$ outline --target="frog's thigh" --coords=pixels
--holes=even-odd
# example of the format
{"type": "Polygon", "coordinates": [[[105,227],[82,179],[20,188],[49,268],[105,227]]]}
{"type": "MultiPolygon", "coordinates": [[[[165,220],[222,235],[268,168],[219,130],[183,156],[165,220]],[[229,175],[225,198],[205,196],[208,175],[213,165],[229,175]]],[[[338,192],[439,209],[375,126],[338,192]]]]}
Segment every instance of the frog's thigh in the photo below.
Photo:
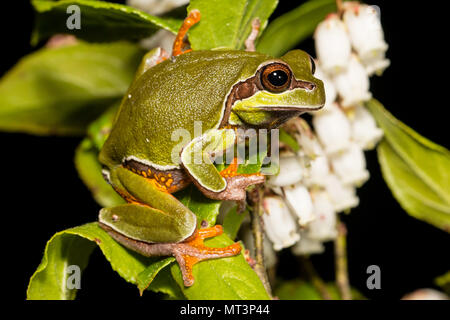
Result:
{"type": "Polygon", "coordinates": [[[129,203],[111,208],[105,208],[100,211],[99,221],[125,236],[132,239],[153,243],[169,242],[170,243],[183,241],[195,231],[195,225],[186,221],[180,221],[177,217],[168,214],[160,210],[143,205],[133,203],[129,203]]]}
{"type": "MultiPolygon", "coordinates": [[[[167,237],[167,233],[171,233],[171,237],[178,239],[181,237],[186,238],[192,234],[196,227],[196,215],[186,207],[172,195],[160,189],[148,179],[121,167],[111,170],[111,179],[114,186],[119,186],[120,190],[130,196],[138,202],[107,209],[103,209],[100,214],[100,223],[104,219],[110,227],[121,233],[134,231],[141,226],[144,233],[148,234],[146,239],[151,242],[161,242],[158,240],[150,240],[153,236],[154,238],[167,237]]],[[[127,235],[133,238],[138,238],[138,236],[127,235]]],[[[179,240],[165,240],[163,241],[179,241],[179,240]]]]}
{"type": "Polygon", "coordinates": [[[236,137],[234,130],[230,129],[221,129],[219,130],[210,130],[203,135],[192,140],[183,150],[181,154],[181,161],[184,167],[192,178],[203,187],[212,192],[222,192],[226,187],[226,181],[220,174],[214,165],[210,158],[210,153],[222,152],[234,145],[236,137]]]}

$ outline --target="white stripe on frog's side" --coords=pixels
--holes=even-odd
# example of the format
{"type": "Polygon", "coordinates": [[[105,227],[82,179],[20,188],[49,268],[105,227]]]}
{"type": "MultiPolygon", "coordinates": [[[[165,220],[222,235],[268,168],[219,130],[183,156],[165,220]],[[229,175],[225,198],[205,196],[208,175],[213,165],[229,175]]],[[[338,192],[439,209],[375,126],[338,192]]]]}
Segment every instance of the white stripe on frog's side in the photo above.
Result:
{"type": "Polygon", "coordinates": [[[152,167],[158,170],[164,171],[176,169],[180,169],[181,167],[178,165],[160,165],[152,162],[148,160],[141,159],[137,157],[133,156],[128,156],[122,160],[122,164],[123,163],[126,161],[132,160],[143,164],[147,166],[152,167]]]}
{"type": "Polygon", "coordinates": [[[109,183],[107,184],[111,184],[110,171],[109,169],[103,168],[101,171],[104,179],[109,183]]]}

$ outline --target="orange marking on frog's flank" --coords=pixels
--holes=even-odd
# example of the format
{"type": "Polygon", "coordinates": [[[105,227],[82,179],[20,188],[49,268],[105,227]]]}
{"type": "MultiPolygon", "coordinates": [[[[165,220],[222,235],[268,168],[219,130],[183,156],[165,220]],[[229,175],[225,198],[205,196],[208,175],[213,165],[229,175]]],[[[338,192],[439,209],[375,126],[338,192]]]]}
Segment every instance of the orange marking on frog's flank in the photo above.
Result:
{"type": "Polygon", "coordinates": [[[182,25],[179,30],[173,45],[172,56],[176,56],[192,51],[192,49],[188,49],[183,51],[183,47],[187,44],[186,43],[184,39],[188,31],[192,26],[200,21],[200,13],[199,11],[194,9],[190,12],[188,16],[184,21],[182,25]]]}
{"type": "Polygon", "coordinates": [[[182,243],[191,248],[182,253],[181,253],[178,261],[182,272],[184,283],[187,287],[194,283],[193,270],[193,266],[197,263],[204,260],[233,256],[239,254],[242,248],[238,242],[223,248],[218,248],[206,247],[204,244],[204,239],[217,236],[223,233],[223,228],[219,224],[213,227],[196,230],[194,234],[182,243]]]}
{"type": "Polygon", "coordinates": [[[237,173],[238,167],[238,161],[237,157],[235,157],[230,165],[226,168],[220,172],[221,176],[225,178],[228,177],[232,177],[238,175],[237,173]]]}
{"type": "Polygon", "coordinates": [[[225,178],[229,178],[237,176],[261,176],[264,174],[258,173],[254,173],[248,174],[242,173],[238,173],[238,166],[239,166],[237,157],[235,157],[230,165],[226,168],[221,171],[220,170],[220,175],[225,178]]]}
{"type": "Polygon", "coordinates": [[[142,175],[145,177],[147,177],[147,173],[144,171],[142,171],[142,175]]]}

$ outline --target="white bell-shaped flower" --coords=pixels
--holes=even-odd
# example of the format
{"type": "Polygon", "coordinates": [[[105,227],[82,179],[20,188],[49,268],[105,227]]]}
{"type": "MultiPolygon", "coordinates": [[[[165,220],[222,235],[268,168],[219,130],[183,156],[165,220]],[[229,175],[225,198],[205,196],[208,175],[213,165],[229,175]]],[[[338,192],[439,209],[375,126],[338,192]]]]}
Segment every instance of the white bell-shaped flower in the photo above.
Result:
{"type": "Polygon", "coordinates": [[[369,90],[370,83],[369,82],[369,78],[364,66],[361,63],[356,55],[352,55],[347,69],[333,78],[334,84],[341,99],[341,105],[345,108],[354,106],[370,99],[372,96],[369,90]]]}
{"type": "Polygon", "coordinates": [[[325,181],[325,189],[329,196],[334,207],[334,211],[340,212],[348,209],[353,208],[359,205],[359,199],[356,195],[356,190],[353,186],[349,185],[344,185],[340,179],[334,174],[329,174],[325,181]]]}
{"type": "Polygon", "coordinates": [[[293,154],[288,154],[286,155],[280,155],[279,163],[280,169],[278,174],[270,176],[268,180],[268,185],[272,187],[282,187],[287,186],[298,183],[302,180],[305,170],[300,159],[297,155],[293,154]]]}
{"type": "Polygon", "coordinates": [[[351,121],[352,135],[352,140],[355,142],[365,150],[373,149],[377,143],[383,136],[383,131],[377,127],[375,120],[369,111],[363,106],[357,106],[353,112],[353,116],[351,121]]]}
{"type": "Polygon", "coordinates": [[[273,245],[274,250],[278,251],[282,249],[294,245],[300,238],[298,231],[297,233],[296,222],[290,213],[288,208],[280,196],[270,196],[263,199],[263,203],[264,213],[262,217],[264,224],[266,233],[273,245]]]}
{"type": "Polygon", "coordinates": [[[337,74],[345,70],[348,65],[351,53],[351,46],[350,39],[346,30],[346,26],[339,18],[337,14],[330,14],[325,20],[318,25],[314,33],[315,45],[318,58],[321,64],[322,69],[327,73],[332,74],[337,74]]]}
{"type": "Polygon", "coordinates": [[[324,85],[325,94],[326,98],[324,107],[321,109],[317,111],[311,112],[311,114],[315,114],[319,113],[324,112],[326,111],[328,106],[334,102],[335,102],[337,96],[337,92],[332,80],[322,69],[319,64],[320,63],[316,63],[316,70],[314,76],[322,81],[324,85]]]}
{"type": "Polygon", "coordinates": [[[384,35],[378,11],[375,7],[364,4],[353,4],[346,9],[343,15],[343,19],[347,27],[351,42],[353,47],[356,51],[369,74],[380,73],[389,66],[390,62],[385,57],[388,46],[384,39],[384,35]]]}
{"type": "Polygon", "coordinates": [[[360,146],[353,142],[350,145],[348,149],[340,153],[334,155],[330,157],[331,162],[333,170],[344,184],[360,186],[369,179],[369,173],[366,169],[366,164],[364,152],[360,146]]]}
{"type": "Polygon", "coordinates": [[[298,222],[300,226],[304,226],[310,222],[314,220],[315,216],[314,216],[312,200],[308,190],[303,184],[300,183],[295,185],[288,187],[283,188],[285,200],[286,203],[291,210],[298,218],[298,222]]]}
{"type": "Polygon", "coordinates": [[[315,215],[316,219],[309,224],[305,231],[308,238],[319,241],[328,241],[333,239],[337,236],[336,223],[336,212],[328,194],[324,191],[317,191],[312,193],[312,197],[315,215]]]}
{"type": "Polygon", "coordinates": [[[306,166],[306,171],[302,180],[306,186],[323,186],[323,182],[324,178],[328,175],[330,170],[329,167],[328,159],[322,147],[317,138],[311,130],[306,131],[304,130],[299,130],[300,134],[296,136],[298,142],[301,147],[300,153],[305,156],[310,160],[306,166]]]}
{"type": "Polygon", "coordinates": [[[325,154],[321,154],[316,157],[310,161],[310,165],[308,169],[308,174],[304,180],[305,184],[310,187],[315,186],[324,186],[324,182],[326,178],[330,173],[330,166],[328,158],[325,154]]]}
{"type": "Polygon", "coordinates": [[[301,238],[291,249],[292,253],[295,255],[304,255],[319,254],[324,252],[325,248],[322,242],[318,240],[309,238],[306,232],[301,232],[301,238]]]}
{"type": "Polygon", "coordinates": [[[336,102],[328,107],[327,111],[314,116],[312,121],[319,140],[322,144],[327,154],[333,154],[345,150],[348,146],[350,142],[351,130],[350,122],[345,114],[339,107],[336,102]]]}
{"type": "Polygon", "coordinates": [[[183,5],[187,4],[190,0],[127,0],[126,3],[128,5],[146,12],[153,15],[159,15],[169,11],[183,5]]]}
{"type": "Polygon", "coordinates": [[[379,76],[383,73],[386,68],[390,66],[390,60],[388,59],[382,58],[380,57],[379,59],[375,59],[368,61],[364,62],[365,69],[369,77],[375,74],[379,76]]]}

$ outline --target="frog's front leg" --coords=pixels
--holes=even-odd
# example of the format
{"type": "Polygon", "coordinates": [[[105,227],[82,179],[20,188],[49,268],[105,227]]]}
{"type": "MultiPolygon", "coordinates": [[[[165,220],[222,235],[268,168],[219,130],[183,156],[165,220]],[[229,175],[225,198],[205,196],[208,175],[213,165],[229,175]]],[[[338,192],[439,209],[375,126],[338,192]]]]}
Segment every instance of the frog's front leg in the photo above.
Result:
{"type": "Polygon", "coordinates": [[[245,189],[251,185],[263,183],[265,180],[264,176],[260,174],[244,175],[237,174],[237,163],[235,158],[233,162],[226,170],[219,172],[214,165],[211,159],[211,154],[224,152],[228,149],[234,147],[236,140],[236,135],[234,129],[219,129],[217,130],[210,130],[203,135],[192,140],[181,152],[181,160],[182,164],[192,179],[195,185],[201,190],[203,194],[212,199],[241,201],[245,200],[246,194],[245,189]]]}
{"type": "Polygon", "coordinates": [[[101,210],[99,216],[99,224],[105,230],[117,241],[123,245],[145,256],[162,256],[171,255],[175,257],[182,272],[184,284],[188,287],[194,283],[192,268],[195,263],[207,259],[227,257],[239,254],[241,248],[238,243],[222,248],[214,248],[206,247],[203,243],[203,239],[222,234],[222,226],[216,226],[209,228],[197,229],[196,215],[170,194],[161,188],[151,179],[146,178],[121,167],[112,169],[109,173],[109,179],[116,190],[127,200],[127,204],[101,210]]]}

